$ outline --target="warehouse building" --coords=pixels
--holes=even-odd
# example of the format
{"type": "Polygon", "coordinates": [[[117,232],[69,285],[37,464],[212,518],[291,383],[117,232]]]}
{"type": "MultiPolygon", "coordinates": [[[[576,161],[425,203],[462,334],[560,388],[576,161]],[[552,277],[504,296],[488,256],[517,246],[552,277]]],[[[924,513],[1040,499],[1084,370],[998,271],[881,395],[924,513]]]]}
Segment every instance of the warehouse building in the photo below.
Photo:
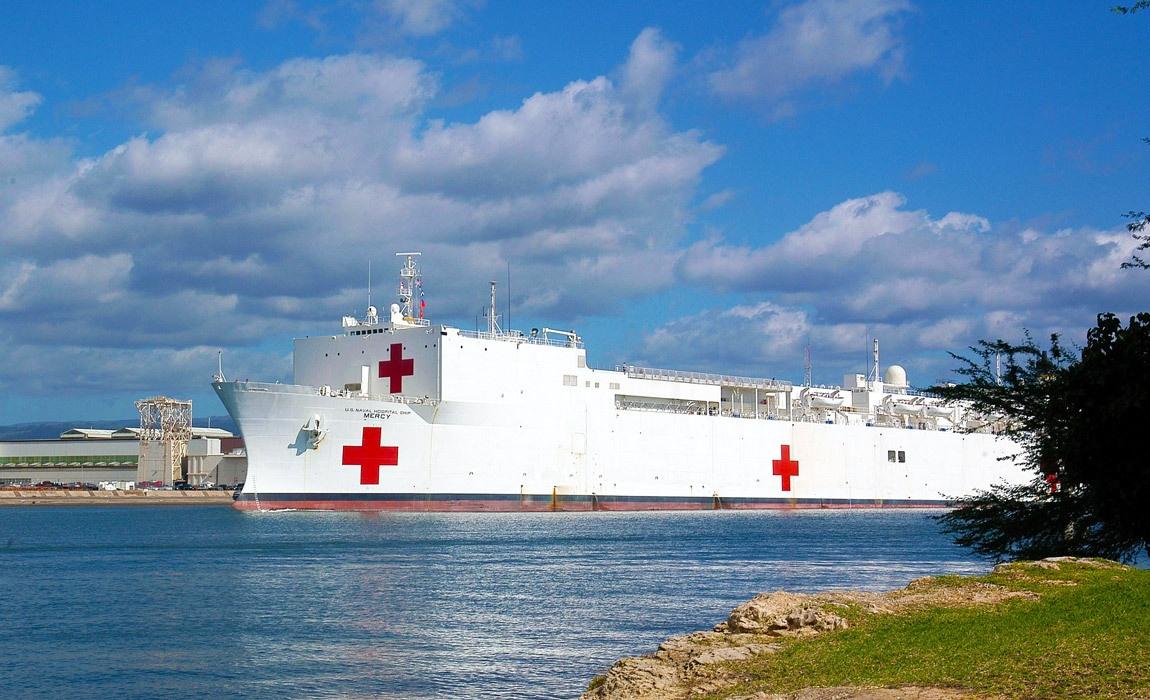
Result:
{"type": "MultiPolygon", "coordinates": [[[[102,482],[137,482],[163,481],[149,471],[147,460],[141,461],[140,428],[126,427],[115,430],[74,428],[60,434],[59,439],[37,440],[0,441],[0,485],[33,485],[45,482],[60,484],[98,484],[102,482]]],[[[186,454],[182,459],[183,476],[192,486],[206,483],[234,485],[243,482],[246,471],[246,456],[242,439],[225,430],[214,428],[192,427],[186,454]]]]}

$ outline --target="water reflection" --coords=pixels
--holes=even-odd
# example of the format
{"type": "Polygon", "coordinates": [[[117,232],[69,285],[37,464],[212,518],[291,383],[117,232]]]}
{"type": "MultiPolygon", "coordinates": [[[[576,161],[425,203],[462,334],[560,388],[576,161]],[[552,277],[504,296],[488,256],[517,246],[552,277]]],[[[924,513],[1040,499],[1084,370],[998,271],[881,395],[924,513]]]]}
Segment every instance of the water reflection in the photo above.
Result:
{"type": "Polygon", "coordinates": [[[25,615],[13,601],[0,599],[0,612],[9,623],[0,635],[0,652],[25,660],[8,687],[27,695],[195,696],[207,691],[255,697],[354,696],[421,698],[487,697],[575,697],[590,677],[619,656],[649,651],[668,635],[709,627],[736,605],[761,590],[890,589],[924,574],[984,572],[989,566],[950,544],[926,513],[916,511],[502,514],[239,513],[226,508],[13,510],[0,511],[0,527],[18,546],[0,550],[0,584],[7,590],[36,590],[44,610],[72,609],[71,624],[60,615],[25,615]]]}

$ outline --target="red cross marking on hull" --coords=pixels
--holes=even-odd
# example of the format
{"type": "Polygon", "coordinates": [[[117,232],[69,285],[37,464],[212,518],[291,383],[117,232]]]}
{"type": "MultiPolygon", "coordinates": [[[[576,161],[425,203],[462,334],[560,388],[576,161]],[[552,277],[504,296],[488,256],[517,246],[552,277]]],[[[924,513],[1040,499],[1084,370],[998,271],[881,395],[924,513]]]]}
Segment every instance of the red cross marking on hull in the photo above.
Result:
{"type": "Polygon", "coordinates": [[[343,446],[342,465],[360,465],[360,484],[367,485],[379,485],[380,465],[394,466],[398,464],[398,446],[381,446],[381,427],[363,427],[361,446],[343,446]]]}
{"type": "Polygon", "coordinates": [[[403,347],[401,343],[391,343],[388,360],[379,362],[378,370],[380,379],[386,377],[390,379],[390,393],[402,393],[402,377],[414,375],[414,360],[410,358],[402,359],[403,347]]]}
{"type": "Polygon", "coordinates": [[[799,461],[790,459],[790,446],[785,444],[781,446],[781,458],[776,460],[772,460],[773,474],[782,478],[782,491],[791,491],[791,477],[799,475],[799,461]]]}

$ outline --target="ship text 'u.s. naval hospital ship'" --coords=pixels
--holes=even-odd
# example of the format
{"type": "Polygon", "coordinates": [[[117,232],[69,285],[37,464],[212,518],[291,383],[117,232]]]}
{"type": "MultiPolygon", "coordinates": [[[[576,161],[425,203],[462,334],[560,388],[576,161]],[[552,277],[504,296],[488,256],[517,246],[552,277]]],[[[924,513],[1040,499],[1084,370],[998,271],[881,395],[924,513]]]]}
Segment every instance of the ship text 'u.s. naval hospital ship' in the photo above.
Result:
{"type": "Polygon", "coordinates": [[[784,381],[623,365],[613,371],[590,368],[581,338],[572,332],[536,328],[527,334],[498,328],[493,282],[487,331],[478,332],[432,323],[423,318],[422,282],[415,253],[403,253],[398,302],[383,319],[369,306],[365,319],[344,316],[341,333],[295,340],[293,384],[217,380],[212,384],[246,441],[249,473],[235,504],[244,509],[501,511],[888,507],[946,506],[947,500],[1001,480],[1024,482],[1022,468],[1000,458],[1017,450],[1013,443],[996,437],[992,420],[909,389],[902,368],[891,366],[880,380],[876,358],[872,375],[849,375],[841,388],[796,386],[784,381]]]}

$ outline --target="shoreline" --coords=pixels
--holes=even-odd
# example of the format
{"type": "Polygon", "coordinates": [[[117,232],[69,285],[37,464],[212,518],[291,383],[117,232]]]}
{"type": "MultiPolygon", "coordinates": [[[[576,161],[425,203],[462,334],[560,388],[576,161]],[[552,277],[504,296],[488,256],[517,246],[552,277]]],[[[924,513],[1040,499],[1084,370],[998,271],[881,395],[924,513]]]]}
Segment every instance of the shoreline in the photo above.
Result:
{"type": "Polygon", "coordinates": [[[652,654],[622,658],[591,680],[579,700],[872,700],[968,700],[992,698],[1150,697],[1144,671],[1150,644],[1130,644],[1127,639],[1145,629],[1138,602],[1130,599],[1148,572],[1102,559],[1053,557],[1043,560],[998,564],[989,575],[925,577],[910,582],[905,588],[882,592],[836,591],[808,594],[779,591],[759,594],[740,605],[712,629],[667,638],[652,654]],[[1095,623],[1100,615],[1112,622],[1100,628],[1095,623]],[[1056,642],[1074,639],[1070,647],[1056,642]],[[1048,632],[1066,627],[1052,638],[1048,632]]]}
{"type": "Polygon", "coordinates": [[[168,491],[158,490],[108,491],[69,489],[38,490],[34,489],[0,490],[0,507],[30,507],[37,506],[60,507],[95,505],[101,506],[140,505],[170,505],[174,506],[193,505],[231,505],[233,500],[232,491],[168,491]]]}

